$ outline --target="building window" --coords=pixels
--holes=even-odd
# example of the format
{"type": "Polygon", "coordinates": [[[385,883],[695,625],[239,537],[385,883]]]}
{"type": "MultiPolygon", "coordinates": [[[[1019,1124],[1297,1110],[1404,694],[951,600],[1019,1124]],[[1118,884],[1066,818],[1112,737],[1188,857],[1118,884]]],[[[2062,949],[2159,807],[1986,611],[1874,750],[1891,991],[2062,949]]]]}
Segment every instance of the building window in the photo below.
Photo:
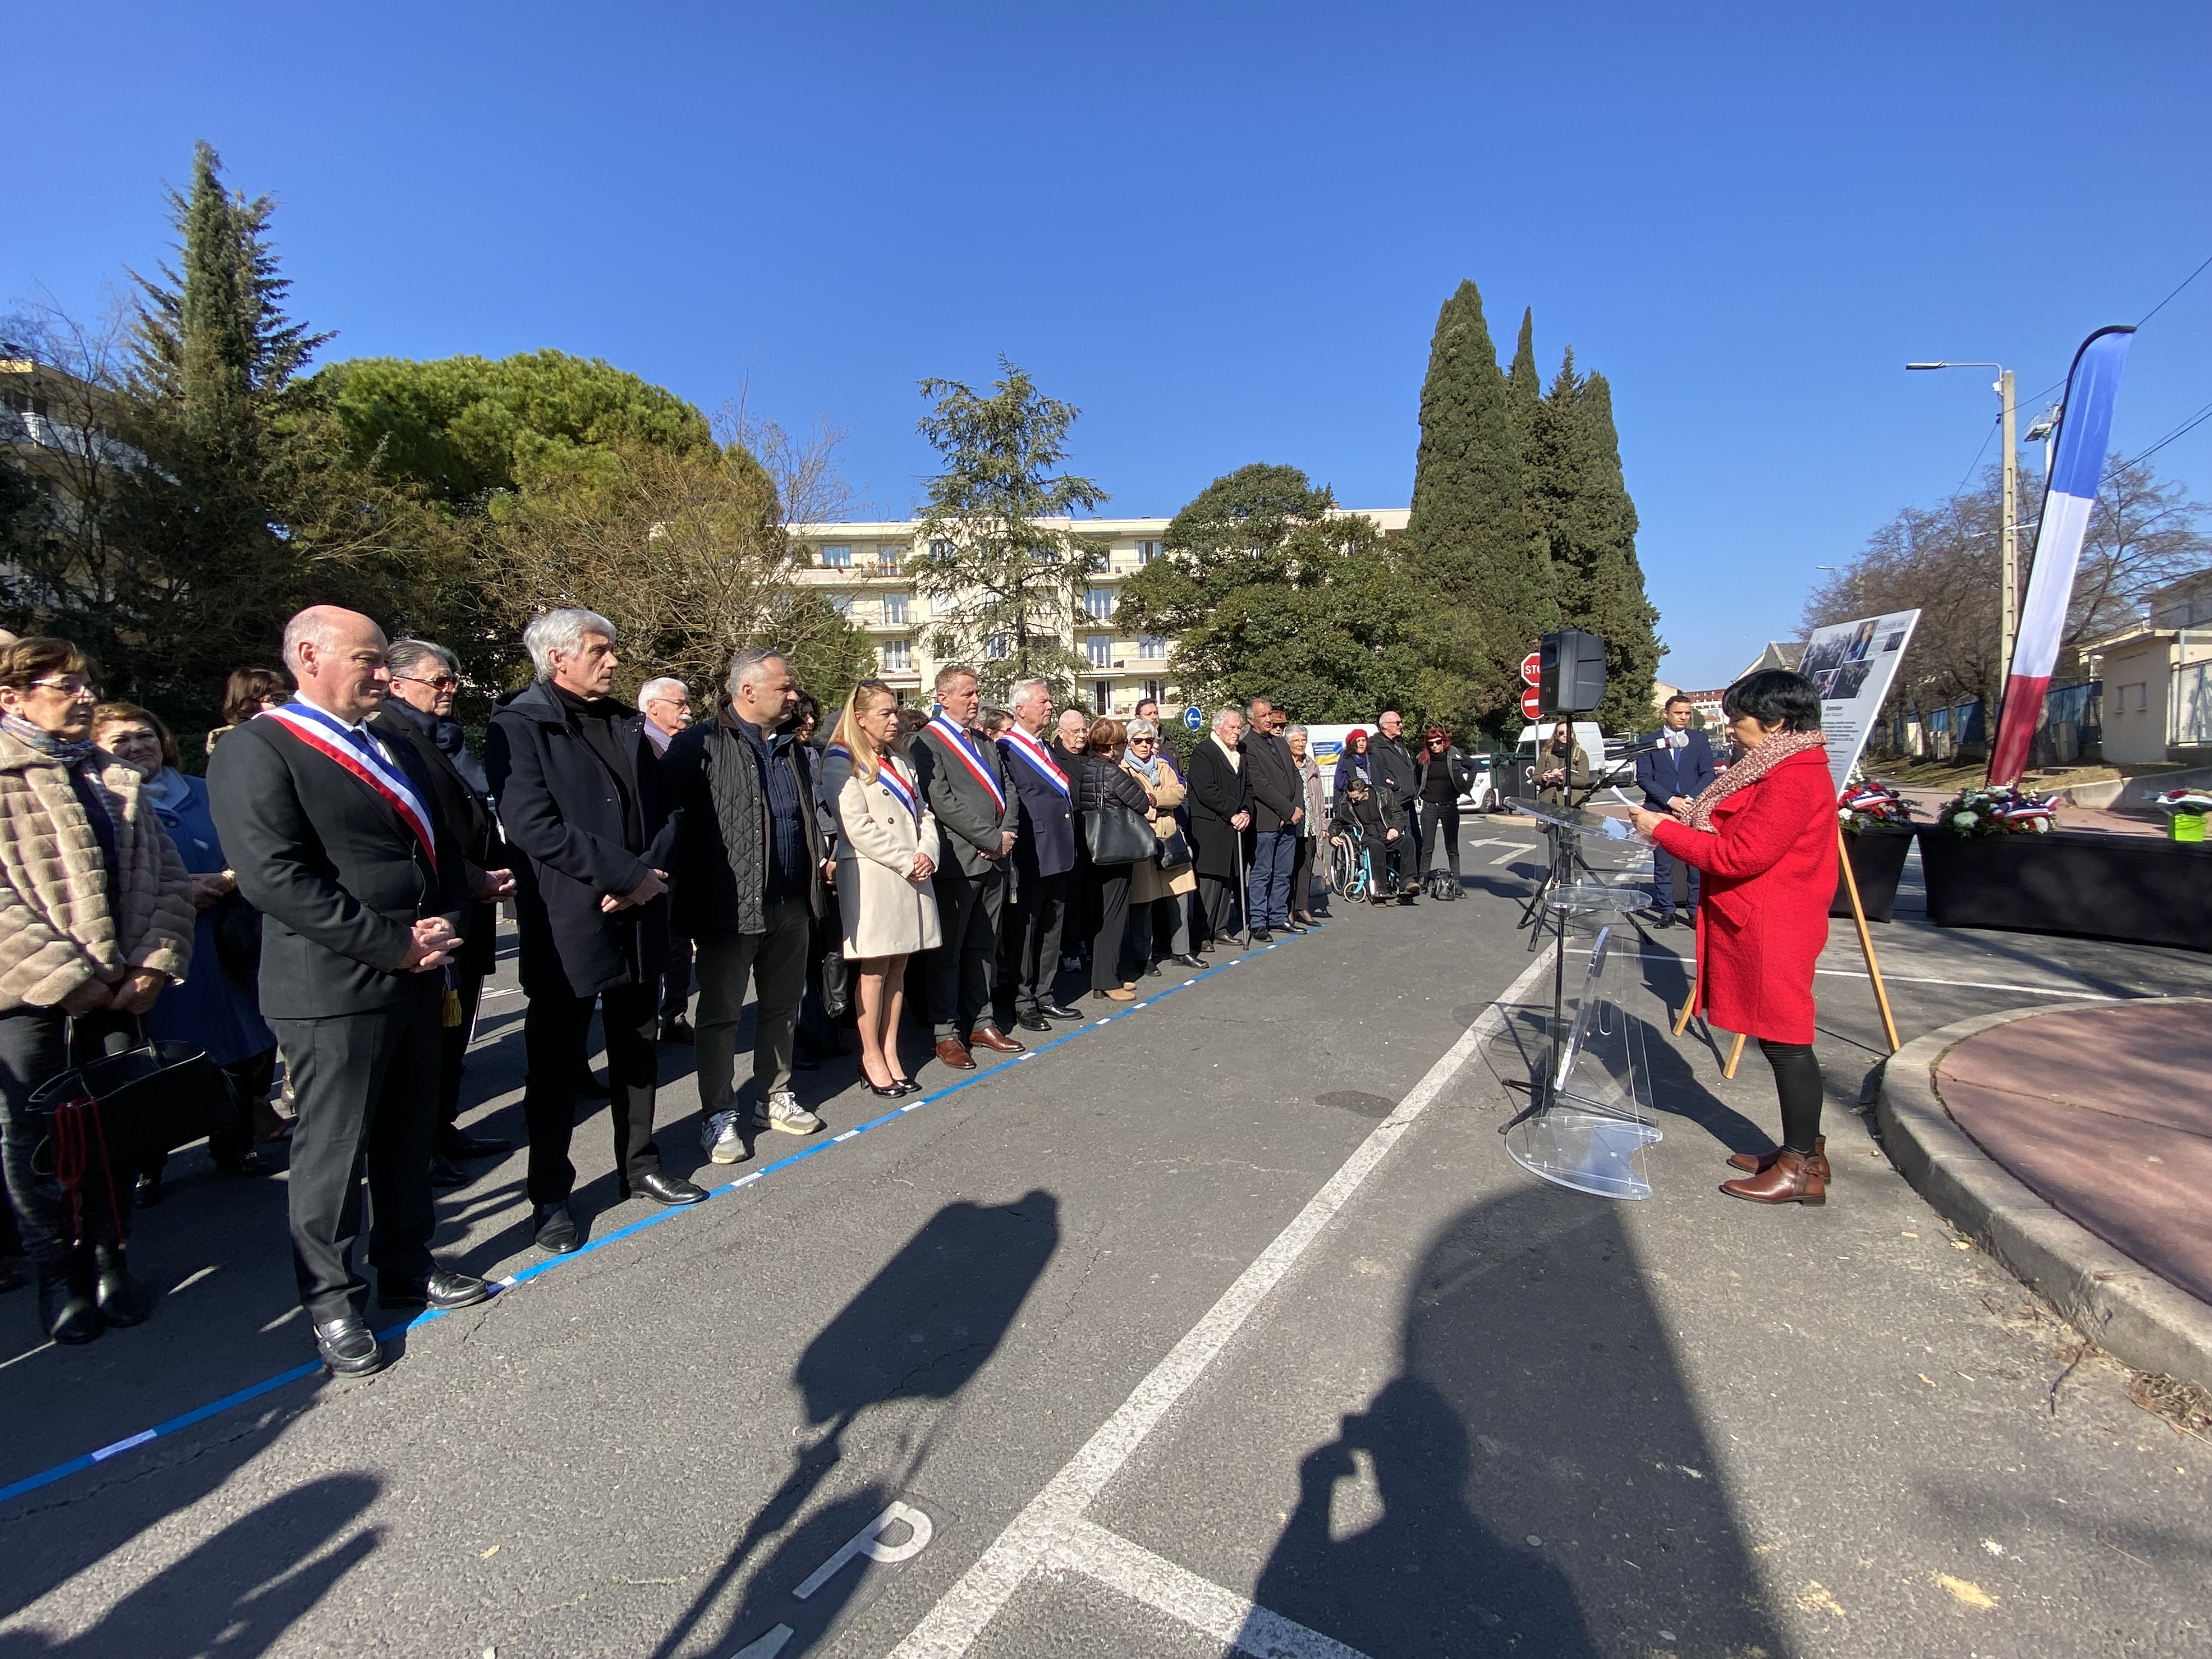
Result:
{"type": "Polygon", "coordinates": [[[929,552],[932,558],[940,561],[950,560],[953,556],[954,550],[952,542],[948,539],[936,539],[930,543],[929,552]]]}
{"type": "Polygon", "coordinates": [[[1010,654],[1011,647],[1008,636],[1002,633],[988,635],[985,647],[986,660],[995,661],[1004,660],[1010,654]]]}
{"type": "Polygon", "coordinates": [[[1140,568],[1146,565],[1160,556],[1162,544],[1157,540],[1139,540],[1136,544],[1136,561],[1140,568]]]}
{"type": "Polygon", "coordinates": [[[1141,661],[1163,661],[1166,655],[1166,642],[1164,636],[1140,634],[1138,640],[1137,659],[1141,661]]]}
{"type": "Polygon", "coordinates": [[[1097,714],[1103,717],[1111,713],[1112,684],[1107,680],[1099,680],[1093,683],[1094,707],[1097,714]]]}
{"type": "Polygon", "coordinates": [[[879,648],[881,666],[885,672],[907,672],[913,669],[913,643],[908,640],[894,640],[883,642],[879,648]]]}
{"type": "Polygon", "coordinates": [[[1114,613],[1116,597],[1115,589],[1093,587],[1086,590],[1085,600],[1085,613],[1091,618],[1099,621],[1110,621],[1114,613]]]}
{"type": "Polygon", "coordinates": [[[1150,701],[1155,703],[1163,703],[1165,700],[1164,695],[1164,683],[1155,679],[1148,679],[1140,683],[1139,702],[1150,701]]]}
{"type": "Polygon", "coordinates": [[[825,568],[848,568],[852,562],[850,545],[823,546],[821,550],[821,563],[825,568]]]}
{"type": "Polygon", "coordinates": [[[1111,667],[1111,636],[1102,635],[1090,635],[1085,636],[1085,649],[1087,663],[1096,668],[1111,667]]]}
{"type": "Polygon", "coordinates": [[[827,597],[833,608],[841,617],[849,617],[854,596],[848,593],[832,593],[827,597]]]}
{"type": "Polygon", "coordinates": [[[883,618],[887,624],[903,625],[908,622],[908,596],[903,593],[894,593],[884,596],[883,602],[883,618]]]}
{"type": "Polygon", "coordinates": [[[905,550],[898,545],[884,545],[878,550],[877,559],[878,569],[887,572],[896,572],[900,568],[905,550]]]}

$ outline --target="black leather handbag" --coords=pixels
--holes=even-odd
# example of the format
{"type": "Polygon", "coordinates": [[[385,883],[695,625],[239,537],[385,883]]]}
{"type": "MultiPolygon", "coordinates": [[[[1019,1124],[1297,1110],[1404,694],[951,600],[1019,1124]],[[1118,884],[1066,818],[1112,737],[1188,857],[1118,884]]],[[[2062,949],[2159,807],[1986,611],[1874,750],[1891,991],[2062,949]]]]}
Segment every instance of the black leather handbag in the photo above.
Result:
{"type": "Polygon", "coordinates": [[[1126,805],[1109,801],[1084,814],[1086,846],[1093,865],[1113,866],[1152,860],[1159,841],[1146,816],[1126,805]]]}
{"type": "Polygon", "coordinates": [[[64,1120],[82,1123],[88,1113],[97,1119],[97,1133],[112,1160],[126,1160],[167,1152],[237,1124],[244,1110],[228,1076],[194,1044],[164,1040],[102,1057],[56,1076],[32,1092],[29,1111],[56,1121],[48,1132],[58,1141],[64,1120]]]}
{"type": "Polygon", "coordinates": [[[1177,827],[1157,837],[1158,846],[1155,859],[1160,867],[1171,870],[1193,862],[1194,856],[1181,828],[1177,827]]]}

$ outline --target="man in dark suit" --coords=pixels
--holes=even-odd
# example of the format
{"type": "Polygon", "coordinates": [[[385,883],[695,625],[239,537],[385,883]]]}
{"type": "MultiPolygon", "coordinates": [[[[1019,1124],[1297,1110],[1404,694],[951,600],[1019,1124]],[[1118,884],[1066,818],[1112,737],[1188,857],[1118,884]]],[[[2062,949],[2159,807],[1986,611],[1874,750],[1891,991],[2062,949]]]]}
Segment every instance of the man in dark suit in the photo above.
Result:
{"type": "MultiPolygon", "coordinates": [[[[1706,732],[1691,726],[1694,707],[1687,697],[1670,697],[1662,712],[1663,728],[1645,741],[1666,745],[1638,757],[1635,773],[1648,810],[1679,814],[1716,778],[1713,756],[1706,732]]],[[[1657,926],[1671,926],[1674,911],[1672,857],[1662,848],[1654,848],[1654,866],[1658,901],[1657,926]]],[[[1682,911],[1685,921],[1692,920],[1699,896],[1699,873],[1694,867],[1686,866],[1689,906],[1682,911]]]]}
{"type": "Polygon", "coordinates": [[[458,1186],[467,1181],[456,1161],[506,1153],[513,1144],[505,1139],[474,1136],[458,1127],[462,1073],[484,981],[496,966],[497,902],[513,894],[514,884],[505,846],[489,805],[489,781],[452,714],[459,678],[457,659],[446,647],[424,640],[400,639],[386,647],[392,694],[368,722],[370,730],[395,749],[410,750],[432,787],[434,807],[460,845],[472,904],[462,944],[451,969],[459,1018],[444,1029],[440,1073],[440,1126],[432,1167],[433,1186],[458,1186]]]}
{"type": "Polygon", "coordinates": [[[516,876],[527,1079],[524,1105],[530,1143],[528,1187],[537,1244],[556,1255],[578,1249],[581,1237],[568,1207],[575,1175],[568,1153],[579,1082],[586,1073],[586,1035],[595,1002],[603,1018],[618,1189],[623,1199],[640,1193],[667,1206],[696,1203],[707,1194],[689,1180],[664,1172],[654,1138],[659,988],[668,954],[667,880],[681,820],[663,810],[660,766],[641,730],[642,718],[610,696],[616,665],[614,625],[593,612],[570,608],[534,617],[523,636],[539,678],[494,712],[486,739],[486,768],[509,844],[524,857],[516,876]]]}
{"type": "Polygon", "coordinates": [[[434,1224],[428,1169],[435,1135],[445,970],[462,944],[470,899],[464,853],[436,807],[434,787],[410,749],[384,743],[366,726],[388,693],[385,635],[366,616],[320,605],[293,617],[284,633],[283,658],[298,686],[297,701],[234,728],[210,759],[210,806],[242,894],[264,915],[260,1009],[280,1042],[299,1112],[291,1143],[289,1200],[296,1278],[324,1364],[334,1373],[363,1375],[384,1363],[362,1311],[367,1284],[354,1273],[350,1249],[361,1226],[361,1182],[365,1167],[374,1215],[368,1248],[382,1306],[453,1308],[483,1301],[489,1292],[483,1280],[438,1267],[428,1248],[434,1224]]]}
{"type": "Polygon", "coordinates": [[[1308,930],[1292,921],[1290,915],[1290,878],[1304,817],[1304,786],[1284,740],[1274,734],[1275,713],[1269,700],[1260,696],[1248,705],[1249,724],[1242,744],[1245,759],[1242,772],[1249,787],[1253,819],[1246,909],[1255,941],[1268,941],[1274,929],[1302,933],[1308,930]]]}
{"type": "Polygon", "coordinates": [[[1206,951],[1235,931],[1236,907],[1244,896],[1240,892],[1241,837],[1252,818],[1253,797],[1241,745],[1244,733],[1242,714],[1231,707],[1216,713],[1212,736],[1193,747],[1188,769],[1188,801],[1195,866],[1207,939],[1199,948],[1206,951]]]}
{"type": "Polygon", "coordinates": [[[911,744],[919,786],[938,825],[942,852],[933,882],[939,910],[941,945],[927,961],[927,979],[939,1060],[954,1070],[975,1069],[971,1045],[1002,1053],[1020,1053],[1025,1046],[1005,1035],[994,1022],[993,987],[1008,863],[1018,838],[1018,806],[997,745],[975,729],[981,708],[978,679],[973,669],[957,664],[940,668],[934,683],[939,710],[911,744]]]}
{"type": "Polygon", "coordinates": [[[1010,707],[1015,724],[997,740],[1020,812],[1013,854],[1013,884],[1004,913],[994,1007],[1000,1024],[1016,1023],[1034,1032],[1050,1032],[1052,1018],[1081,1019],[1081,1010],[1058,1005],[1053,994],[1059,961],[1067,879],[1075,862],[1074,777],[1067,769],[1066,756],[1047,739],[1054,709],[1046,681],[1027,678],[1011,687],[1010,707]]]}
{"type": "Polygon", "coordinates": [[[1415,763],[1404,741],[1402,715],[1397,708],[1387,706],[1379,713],[1370,747],[1375,777],[1387,798],[1392,826],[1401,831],[1388,855],[1395,888],[1402,897],[1419,891],[1419,872],[1422,867],[1418,772],[1415,763]]]}

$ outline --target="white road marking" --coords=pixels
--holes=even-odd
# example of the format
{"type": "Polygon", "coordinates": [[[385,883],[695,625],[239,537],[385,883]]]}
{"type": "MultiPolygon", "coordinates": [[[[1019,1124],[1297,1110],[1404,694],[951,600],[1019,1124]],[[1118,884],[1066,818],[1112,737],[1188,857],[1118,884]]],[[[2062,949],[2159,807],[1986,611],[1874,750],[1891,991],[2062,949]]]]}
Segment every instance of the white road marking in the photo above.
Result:
{"type": "Polygon", "coordinates": [[[1503,1024],[1504,1013],[1552,969],[1540,957],[1517,977],[1439,1059],[1285,1227],[987,1549],[890,1656],[890,1659],[960,1659],[1026,1579],[1039,1567],[1158,1423],[1199,1378],[1418,1117],[1428,1108],[1486,1036],[1503,1024]]]}
{"type": "MultiPolygon", "coordinates": [[[[2113,996],[2074,987],[1963,981],[1946,978],[1900,975],[1884,969],[1884,983],[1923,984],[2076,998],[2081,1000],[2112,1002],[2157,999],[2158,994],[2147,993],[2138,997],[2113,996]]],[[[1634,955],[1636,960],[1675,962],[1686,971],[1693,966],[1692,959],[1663,951],[1647,951],[1634,955]]],[[[1816,975],[1851,978],[1866,983],[1869,977],[1862,970],[1815,968],[1816,975]]],[[[1589,948],[1569,948],[1568,955],[1588,956],[1589,948]]]]}
{"type": "Polygon", "coordinates": [[[1356,1650],[1273,1613],[1094,1523],[1077,1518],[1052,1552],[1052,1564],[1069,1568],[1197,1630],[1233,1650],[1261,1659],[1366,1659],[1356,1650]]]}
{"type": "Polygon", "coordinates": [[[921,1553],[933,1537],[933,1524],[926,1513],[896,1500],[791,1592],[795,1599],[807,1600],[851,1560],[863,1554],[876,1561],[890,1564],[902,1562],[921,1553]],[[890,1526],[902,1522],[910,1529],[908,1538],[900,1545],[888,1546],[880,1541],[882,1534],[890,1526]]]}
{"type": "Polygon", "coordinates": [[[1518,854],[1537,851],[1534,844],[1522,844],[1510,847],[1489,861],[1493,866],[1500,866],[1509,862],[1518,854]]]}

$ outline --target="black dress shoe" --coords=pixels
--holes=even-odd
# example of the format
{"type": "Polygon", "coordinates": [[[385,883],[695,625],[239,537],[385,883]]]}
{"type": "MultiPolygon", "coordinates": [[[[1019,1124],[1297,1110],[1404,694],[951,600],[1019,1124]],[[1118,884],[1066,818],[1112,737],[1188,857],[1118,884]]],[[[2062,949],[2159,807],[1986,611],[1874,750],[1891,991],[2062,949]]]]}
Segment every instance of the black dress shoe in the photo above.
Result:
{"type": "Polygon", "coordinates": [[[1651,925],[1656,928],[1662,929],[1670,928],[1674,925],[1672,913],[1666,910],[1660,910],[1651,919],[1651,925]]]}
{"type": "Polygon", "coordinates": [[[59,1345],[74,1346],[90,1342],[100,1334],[105,1327],[95,1300],[94,1278],[88,1260],[80,1262],[74,1252],[69,1261],[38,1263],[38,1316],[51,1339],[59,1345]]]}
{"type": "Polygon", "coordinates": [[[319,1356],[325,1368],[335,1376],[361,1376],[381,1370],[385,1360],[374,1334],[361,1316],[349,1313],[333,1320],[316,1323],[313,1328],[319,1356]]]}
{"type": "Polygon", "coordinates": [[[1263,927],[1251,929],[1249,935],[1249,941],[1254,944],[1263,944],[1272,942],[1273,935],[1269,929],[1263,927]]]}
{"type": "Polygon", "coordinates": [[[1088,1018],[1081,1010],[1064,1006],[1050,1004],[1042,1004],[1037,1011],[1050,1019],[1072,1020],[1080,1020],[1088,1018]]]}
{"type": "Polygon", "coordinates": [[[1310,931],[1310,928],[1294,921],[1291,921],[1279,925],[1279,931],[1296,935],[1302,935],[1310,931]]]}
{"type": "Polygon", "coordinates": [[[1041,1012],[1028,1012],[1021,1014],[1015,1022],[1020,1028],[1035,1032],[1050,1032],[1054,1029],[1050,1020],[1041,1012]]]}
{"type": "Polygon", "coordinates": [[[274,1164],[259,1157],[258,1153],[250,1150],[234,1158],[217,1158],[215,1164],[219,1173],[226,1176],[259,1177],[273,1174],[276,1167],[274,1164]]]}
{"type": "Polygon", "coordinates": [[[569,1212],[567,1202],[532,1206],[532,1223],[536,1247],[552,1254],[567,1254],[578,1250],[582,1241],[580,1233],[569,1212]]]}
{"type": "Polygon", "coordinates": [[[379,1305],[388,1308],[422,1306],[441,1310],[462,1308],[482,1303],[490,1297],[489,1286],[482,1279],[445,1269],[434,1269],[422,1281],[412,1283],[380,1279],[379,1305]]]}
{"type": "Polygon", "coordinates": [[[659,1027],[659,1042],[684,1044],[693,1044],[696,1041],[696,1033],[691,1024],[686,1018],[680,1015],[664,1021],[659,1027]]]}
{"type": "Polygon", "coordinates": [[[433,1188],[456,1188],[467,1184],[471,1177],[444,1156],[434,1154],[429,1161],[428,1172],[429,1183],[433,1188]]]}
{"type": "Polygon", "coordinates": [[[134,1193],[135,1204],[142,1209],[157,1206],[166,1198],[166,1189],[162,1175],[158,1172],[142,1172],[136,1179],[134,1193]]]}
{"type": "Polygon", "coordinates": [[[1193,969],[1204,970],[1208,965],[1202,957],[1194,953],[1186,953],[1174,957],[1170,959],[1181,966],[1193,969]]]}
{"type": "Polygon", "coordinates": [[[443,1158],[454,1161],[502,1155],[513,1151],[513,1142],[506,1138],[477,1136],[453,1127],[441,1130],[435,1148],[443,1158]]]}
{"type": "Polygon", "coordinates": [[[680,1206],[697,1203],[708,1195],[704,1189],[688,1180],[656,1170],[637,1178],[632,1184],[634,1189],[665,1206],[680,1206]]]}
{"type": "Polygon", "coordinates": [[[154,1310],[154,1297],[131,1273],[122,1245],[102,1245],[94,1247],[95,1297],[101,1318],[107,1325],[126,1328],[143,1323],[154,1310]]]}

